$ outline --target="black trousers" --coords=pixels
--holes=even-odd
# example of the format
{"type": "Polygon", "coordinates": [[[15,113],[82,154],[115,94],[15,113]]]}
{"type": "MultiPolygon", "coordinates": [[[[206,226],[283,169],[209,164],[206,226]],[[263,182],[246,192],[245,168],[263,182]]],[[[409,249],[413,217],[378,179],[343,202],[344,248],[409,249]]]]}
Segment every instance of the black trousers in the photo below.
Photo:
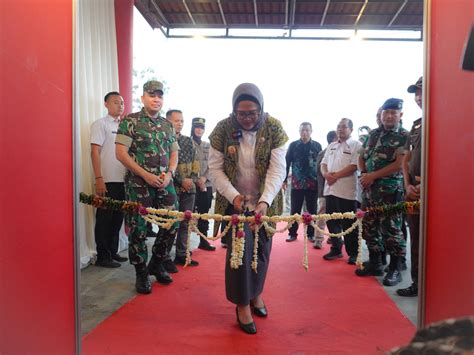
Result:
{"type": "Polygon", "coordinates": [[[411,274],[413,283],[418,284],[419,252],[419,245],[420,223],[420,214],[414,215],[407,215],[407,219],[410,231],[411,260],[411,274]]]}
{"type": "MultiPolygon", "coordinates": [[[[213,195],[212,187],[207,187],[207,191],[200,191],[199,188],[196,193],[195,202],[195,208],[196,212],[201,214],[208,213],[212,203],[213,195]]],[[[203,219],[199,219],[198,224],[198,229],[202,234],[207,235],[209,226],[209,222],[203,219]]]]}
{"type": "MultiPolygon", "coordinates": [[[[326,213],[330,214],[333,213],[356,212],[357,208],[357,201],[340,198],[332,195],[326,196],[326,213]]],[[[347,254],[356,258],[358,250],[358,229],[356,228],[350,233],[344,236],[344,243],[347,254]]],[[[355,220],[343,219],[338,220],[331,220],[327,221],[327,226],[330,233],[339,233],[351,227],[355,220]]],[[[332,250],[340,253],[342,249],[342,238],[332,237],[332,241],[331,248],[332,250]]]]}
{"type": "MultiPolygon", "coordinates": [[[[98,208],[96,212],[95,237],[97,256],[97,261],[112,260],[112,255],[116,254],[118,250],[119,238],[119,234],[123,220],[123,213],[119,211],[107,210],[98,208]]],[[[124,183],[114,182],[106,183],[107,192],[106,196],[118,200],[125,200],[125,196],[124,183]]]]}
{"type": "MultiPolygon", "coordinates": [[[[301,213],[303,202],[306,201],[306,206],[309,213],[313,214],[317,214],[317,190],[299,189],[295,189],[291,188],[291,214],[301,213]]],[[[295,237],[297,236],[298,224],[295,222],[289,230],[289,235],[295,237]]],[[[308,226],[307,232],[309,237],[314,237],[314,229],[312,226],[308,226]]]]}

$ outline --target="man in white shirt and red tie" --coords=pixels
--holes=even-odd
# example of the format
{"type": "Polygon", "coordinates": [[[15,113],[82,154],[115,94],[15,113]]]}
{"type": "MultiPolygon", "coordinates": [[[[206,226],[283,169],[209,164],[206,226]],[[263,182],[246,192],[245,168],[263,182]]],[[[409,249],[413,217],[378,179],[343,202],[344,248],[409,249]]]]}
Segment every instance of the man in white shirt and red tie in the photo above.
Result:
{"type": "MultiPolygon", "coordinates": [[[[338,212],[355,212],[357,208],[357,180],[358,158],[361,147],[361,143],[357,140],[351,138],[353,127],[353,122],[347,118],[342,118],[338,125],[336,133],[338,139],[327,147],[324,157],[321,163],[321,172],[325,180],[324,191],[324,195],[326,199],[326,213],[330,214],[338,212]]],[[[354,231],[344,236],[344,243],[346,251],[349,257],[347,262],[353,266],[356,262],[358,248],[357,237],[357,228],[354,231]]],[[[339,233],[349,228],[355,220],[341,219],[327,221],[328,230],[332,233],[339,233]]],[[[326,260],[332,260],[343,257],[342,252],[342,238],[332,237],[331,251],[322,257],[326,260]]]]}

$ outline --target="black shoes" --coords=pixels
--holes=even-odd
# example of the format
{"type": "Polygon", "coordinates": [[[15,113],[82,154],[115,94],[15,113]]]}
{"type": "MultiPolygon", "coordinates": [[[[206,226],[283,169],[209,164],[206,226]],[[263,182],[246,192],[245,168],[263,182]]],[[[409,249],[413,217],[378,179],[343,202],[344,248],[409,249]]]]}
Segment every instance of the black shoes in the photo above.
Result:
{"type": "Polygon", "coordinates": [[[95,264],[97,266],[108,268],[117,268],[121,266],[121,264],[115,261],[111,260],[103,260],[99,261],[96,261],[95,264]]]}
{"type": "Polygon", "coordinates": [[[265,306],[264,306],[260,308],[256,307],[252,305],[250,305],[252,313],[257,316],[263,318],[268,316],[268,312],[265,306]]]}
{"type": "Polygon", "coordinates": [[[206,240],[204,242],[201,240],[198,247],[200,249],[210,251],[215,251],[216,249],[216,247],[212,245],[206,240]]]}
{"type": "Polygon", "coordinates": [[[286,242],[292,242],[296,240],[297,238],[296,236],[292,236],[290,234],[286,240],[286,242]]]}
{"type": "Polygon", "coordinates": [[[356,260],[357,260],[356,256],[350,256],[348,259],[347,263],[350,265],[356,265],[356,260]]]}
{"type": "Polygon", "coordinates": [[[401,264],[402,260],[402,257],[398,256],[391,255],[390,258],[389,270],[385,277],[384,278],[382,283],[386,286],[393,286],[397,284],[402,281],[402,277],[400,269],[401,264]]]}
{"type": "MultiPolygon", "coordinates": [[[[174,264],[179,265],[180,265],[184,266],[186,262],[186,257],[184,256],[176,256],[174,260],[174,264]]],[[[190,260],[192,261],[187,265],[190,266],[198,266],[199,264],[200,263],[194,260],[190,260]]]]}
{"type": "Polygon", "coordinates": [[[120,256],[119,254],[114,254],[116,255],[112,255],[112,259],[118,262],[124,262],[128,261],[128,258],[120,256]]]}
{"type": "Polygon", "coordinates": [[[227,244],[225,243],[221,243],[221,247],[225,249],[227,249],[227,244]]]}
{"type": "Polygon", "coordinates": [[[417,284],[413,283],[412,284],[412,285],[407,288],[401,289],[397,289],[396,292],[399,296],[406,297],[416,297],[418,294],[418,289],[417,284]]]}
{"type": "Polygon", "coordinates": [[[397,284],[402,281],[402,277],[401,272],[397,269],[393,270],[390,270],[386,275],[383,280],[383,285],[388,286],[393,286],[397,284]]]}
{"type": "Polygon", "coordinates": [[[331,251],[323,256],[324,259],[327,260],[332,260],[340,258],[344,257],[343,256],[341,252],[333,250],[331,250],[331,251]]]}
{"type": "Polygon", "coordinates": [[[374,267],[374,266],[370,264],[362,270],[361,269],[357,269],[355,270],[355,274],[358,276],[383,276],[384,274],[382,268],[374,267]]]}
{"type": "Polygon", "coordinates": [[[240,329],[242,329],[245,333],[250,334],[256,334],[257,332],[256,326],[255,322],[253,322],[246,324],[241,323],[239,318],[238,311],[238,307],[236,307],[236,313],[237,321],[239,325],[240,329]]]}
{"type": "MultiPolygon", "coordinates": [[[[407,270],[407,266],[406,262],[401,262],[400,266],[399,266],[401,271],[403,271],[407,270]]],[[[389,266],[386,266],[384,270],[384,272],[389,272],[389,266]]]]}
{"type": "Polygon", "coordinates": [[[163,261],[163,266],[165,270],[169,273],[178,273],[178,270],[174,263],[171,259],[167,259],[163,261]]]}
{"type": "Polygon", "coordinates": [[[135,266],[136,270],[136,282],[135,286],[137,293],[144,294],[149,294],[152,292],[152,288],[147,269],[145,265],[137,265],[135,266]]]}
{"type": "Polygon", "coordinates": [[[358,276],[364,277],[365,276],[383,276],[384,274],[382,267],[376,267],[369,263],[367,266],[364,266],[364,269],[357,269],[355,270],[355,274],[358,276]]]}
{"type": "Polygon", "coordinates": [[[165,269],[162,263],[158,264],[153,264],[151,267],[149,264],[148,273],[151,275],[155,276],[158,283],[164,284],[165,285],[169,284],[173,282],[172,278],[165,269]]]}
{"type": "Polygon", "coordinates": [[[369,261],[363,263],[364,270],[359,268],[355,270],[355,274],[362,277],[369,276],[383,276],[384,272],[383,271],[383,267],[382,262],[381,253],[369,249],[369,261]]]}

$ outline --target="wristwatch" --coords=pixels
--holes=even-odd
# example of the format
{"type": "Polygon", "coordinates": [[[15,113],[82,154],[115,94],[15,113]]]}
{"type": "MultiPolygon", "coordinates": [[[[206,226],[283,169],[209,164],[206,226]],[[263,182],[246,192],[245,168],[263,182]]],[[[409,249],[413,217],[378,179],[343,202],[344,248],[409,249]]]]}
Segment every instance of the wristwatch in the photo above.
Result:
{"type": "Polygon", "coordinates": [[[170,170],[167,172],[170,172],[173,179],[175,178],[175,170],[170,170]]]}

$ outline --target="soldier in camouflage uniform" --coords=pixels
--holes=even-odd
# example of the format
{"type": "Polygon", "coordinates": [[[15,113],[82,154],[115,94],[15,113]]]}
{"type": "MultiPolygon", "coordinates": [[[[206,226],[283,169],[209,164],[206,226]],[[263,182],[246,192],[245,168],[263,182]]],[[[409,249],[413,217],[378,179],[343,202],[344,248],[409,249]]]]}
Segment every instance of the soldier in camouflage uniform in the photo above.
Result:
{"type": "MultiPolygon", "coordinates": [[[[143,95],[141,99],[144,106],[141,111],[127,116],[121,123],[118,130],[116,141],[116,156],[128,170],[125,179],[125,187],[127,199],[133,201],[139,202],[146,207],[173,209],[177,209],[177,198],[172,179],[177,165],[179,149],[173,127],[170,122],[159,115],[163,102],[163,83],[156,81],[149,81],[143,85],[143,95]]],[[[176,235],[176,226],[170,229],[160,229],[155,240],[152,250],[152,257],[147,268],[148,253],[146,243],[147,223],[140,215],[129,215],[127,221],[130,228],[129,233],[129,258],[136,270],[136,289],[138,293],[151,293],[149,274],[155,275],[158,282],[167,284],[173,281],[164,268],[163,263],[169,259],[168,250],[176,235]]]]}
{"type": "MultiPolygon", "coordinates": [[[[403,114],[402,112],[403,100],[393,98],[387,100],[382,107],[382,126],[370,132],[367,139],[363,145],[359,159],[359,163],[362,174],[360,180],[361,184],[364,189],[362,202],[363,208],[384,204],[393,204],[403,201],[403,176],[401,172],[401,164],[403,159],[405,143],[409,133],[400,126],[400,120],[403,114]]],[[[383,272],[381,256],[381,252],[386,248],[391,255],[389,270],[383,281],[384,286],[394,286],[401,281],[400,264],[402,259],[405,255],[405,242],[402,231],[402,217],[399,213],[388,217],[382,216],[372,219],[364,219],[364,235],[369,251],[369,263],[364,270],[356,270],[357,276],[382,276],[383,272]]]]}
{"type": "MultiPolygon", "coordinates": [[[[178,198],[179,210],[183,212],[187,210],[193,211],[195,202],[196,190],[196,182],[198,181],[200,172],[200,164],[196,152],[196,148],[191,138],[182,134],[182,130],[184,122],[183,115],[180,110],[169,110],[166,114],[166,119],[171,122],[175,130],[178,144],[180,148],[178,158],[178,163],[175,176],[173,181],[176,187],[178,198]]],[[[186,265],[186,248],[188,240],[190,236],[188,232],[188,221],[181,221],[177,232],[174,264],[181,265],[186,265]]],[[[198,266],[199,263],[196,260],[190,259],[188,266],[198,266]]],[[[177,272],[176,266],[174,269],[167,269],[168,272],[177,272]]]]}

